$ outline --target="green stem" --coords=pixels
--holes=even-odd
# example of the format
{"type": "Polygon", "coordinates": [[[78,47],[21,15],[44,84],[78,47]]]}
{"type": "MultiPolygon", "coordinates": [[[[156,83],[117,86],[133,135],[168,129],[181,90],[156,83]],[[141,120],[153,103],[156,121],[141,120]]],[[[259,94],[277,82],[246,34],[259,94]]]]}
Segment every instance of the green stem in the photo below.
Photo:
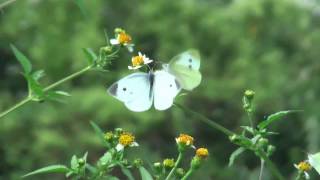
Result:
{"type": "Polygon", "coordinates": [[[280,172],[278,167],[276,167],[276,166],[268,157],[265,152],[262,151],[258,151],[258,152],[263,160],[264,160],[269,169],[274,176],[279,180],[285,180],[285,179],[280,172]]]}
{"type": "Polygon", "coordinates": [[[227,129],[221,125],[215,122],[203,115],[197,112],[193,111],[190,109],[179,104],[175,103],[176,106],[185,112],[194,116],[198,117],[198,119],[212,127],[220,131],[225,134],[225,135],[230,136],[234,134],[236,134],[227,129]]]}
{"type": "Polygon", "coordinates": [[[173,175],[175,172],[182,159],[183,155],[184,154],[180,152],[174,166],[168,175],[165,180],[170,180],[171,176],[173,176],[173,175]]]}
{"type": "Polygon", "coordinates": [[[187,173],[183,176],[181,180],[187,180],[191,175],[193,172],[193,170],[194,169],[190,168],[187,173]]]}
{"type": "MultiPolygon", "coordinates": [[[[190,109],[183,106],[179,104],[174,104],[185,112],[197,117],[197,118],[205,123],[210,126],[220,131],[226,135],[229,136],[236,134],[234,133],[228,129],[210,119],[203,115],[190,109]]],[[[265,152],[261,151],[258,150],[258,153],[260,156],[264,161],[270,170],[273,175],[278,179],[280,180],[284,180],[285,179],[282,175],[279,170],[276,166],[268,157],[265,152]]]]}
{"type": "Polygon", "coordinates": [[[262,180],[264,167],[264,160],[262,159],[260,159],[260,167],[259,180],[262,180]]]}
{"type": "Polygon", "coordinates": [[[296,176],[295,180],[302,180],[303,178],[303,172],[301,171],[299,171],[297,177],[296,176]]]}
{"type": "Polygon", "coordinates": [[[5,2],[4,1],[1,5],[0,3],[0,10],[9,5],[15,2],[17,0],[9,0],[5,2]]]}
{"type": "MultiPolygon", "coordinates": [[[[92,68],[94,66],[88,66],[83,69],[68,76],[50,85],[44,88],[44,92],[46,92],[60,85],[65,82],[70,80],[86,72],[92,68]]],[[[23,105],[31,101],[33,97],[31,96],[29,96],[19,102],[8,109],[1,113],[0,114],[0,118],[4,117],[4,116],[13,111],[17,109],[23,105]]]]}

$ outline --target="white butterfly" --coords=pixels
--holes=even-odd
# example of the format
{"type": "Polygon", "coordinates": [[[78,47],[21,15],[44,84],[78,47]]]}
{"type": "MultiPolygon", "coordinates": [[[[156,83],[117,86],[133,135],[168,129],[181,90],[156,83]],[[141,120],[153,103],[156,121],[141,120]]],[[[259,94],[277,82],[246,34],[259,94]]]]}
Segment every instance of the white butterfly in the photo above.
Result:
{"type": "Polygon", "coordinates": [[[201,80],[201,75],[199,71],[200,65],[200,57],[198,51],[194,50],[190,50],[180,54],[172,59],[169,64],[164,65],[164,69],[153,72],[145,73],[140,72],[134,73],[123,78],[111,85],[108,90],[109,94],[122,101],[129,110],[137,112],[142,112],[151,108],[153,103],[156,110],[165,110],[171,107],[175,98],[181,89],[191,90],[200,84],[201,80]]]}

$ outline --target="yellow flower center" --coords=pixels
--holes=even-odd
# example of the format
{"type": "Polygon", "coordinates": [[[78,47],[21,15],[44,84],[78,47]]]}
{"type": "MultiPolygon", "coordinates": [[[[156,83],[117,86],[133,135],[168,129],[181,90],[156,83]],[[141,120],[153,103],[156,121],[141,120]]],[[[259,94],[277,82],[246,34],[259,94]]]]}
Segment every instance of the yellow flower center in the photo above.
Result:
{"type": "Polygon", "coordinates": [[[193,145],[194,138],[186,134],[179,134],[181,135],[177,138],[177,142],[182,144],[189,145],[187,146],[192,145],[193,145]]]}
{"type": "Polygon", "coordinates": [[[132,59],[132,64],[135,68],[135,66],[139,66],[139,65],[143,64],[144,61],[142,56],[134,56],[132,59]]]}
{"type": "Polygon", "coordinates": [[[308,162],[304,161],[300,162],[298,165],[298,169],[302,171],[310,171],[312,167],[311,166],[308,162]]]}
{"type": "Polygon", "coordinates": [[[124,146],[128,146],[132,144],[135,140],[135,138],[131,133],[125,132],[121,134],[119,138],[119,143],[123,145],[124,146]]]}
{"type": "Polygon", "coordinates": [[[132,39],[130,35],[129,35],[124,32],[121,32],[119,33],[117,38],[120,44],[126,44],[130,43],[132,39]]]}
{"type": "Polygon", "coordinates": [[[196,156],[202,158],[206,158],[209,154],[207,149],[205,148],[200,148],[196,150],[196,156]]]}

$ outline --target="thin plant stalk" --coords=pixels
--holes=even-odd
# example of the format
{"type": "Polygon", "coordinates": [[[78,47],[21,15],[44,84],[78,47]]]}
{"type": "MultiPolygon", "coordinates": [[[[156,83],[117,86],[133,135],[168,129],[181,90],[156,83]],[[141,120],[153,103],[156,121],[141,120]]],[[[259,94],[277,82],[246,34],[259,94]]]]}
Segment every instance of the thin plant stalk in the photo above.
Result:
{"type": "Polygon", "coordinates": [[[182,178],[181,180],[187,180],[192,174],[194,170],[191,168],[187,171],[187,172],[182,178]]]}
{"type": "MultiPolygon", "coordinates": [[[[75,78],[81,75],[91,69],[93,66],[89,65],[91,66],[88,66],[79,71],[76,72],[60,80],[44,88],[44,92],[47,92],[52,89],[64,83],[65,82],[75,78]]],[[[32,101],[32,96],[29,96],[22,100],[17,103],[8,109],[0,113],[0,118],[4,117],[4,116],[13,111],[17,109],[27,103],[31,101],[32,101]]]]}
{"type": "MultiPolygon", "coordinates": [[[[226,128],[203,115],[188,108],[176,103],[175,105],[186,113],[187,113],[196,117],[197,117],[198,120],[200,120],[210,126],[217,130],[218,130],[228,136],[234,135],[235,133],[226,128]]],[[[285,179],[281,173],[280,173],[279,169],[268,157],[265,152],[261,151],[256,152],[259,154],[262,159],[263,159],[270,170],[270,171],[276,178],[280,180],[284,180],[285,179]]]]}
{"type": "Polygon", "coordinates": [[[260,159],[260,167],[259,180],[262,180],[264,167],[264,160],[262,159],[260,159]]]}
{"type": "Polygon", "coordinates": [[[183,155],[184,154],[180,152],[174,166],[169,173],[165,180],[170,180],[170,179],[174,174],[182,159],[183,155]]]}

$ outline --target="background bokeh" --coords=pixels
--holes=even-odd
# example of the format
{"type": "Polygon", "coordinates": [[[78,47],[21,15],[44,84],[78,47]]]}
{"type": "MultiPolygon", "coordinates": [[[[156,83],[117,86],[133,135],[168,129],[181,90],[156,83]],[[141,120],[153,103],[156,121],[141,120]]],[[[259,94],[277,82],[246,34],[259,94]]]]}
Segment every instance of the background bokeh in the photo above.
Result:
{"type": "MultiPolygon", "coordinates": [[[[155,0],[105,0],[85,1],[85,17],[73,1],[39,0],[23,0],[12,4],[0,11],[0,111],[4,110],[27,95],[26,82],[20,73],[22,70],[10,49],[9,43],[13,43],[30,58],[35,69],[44,69],[47,76],[42,80],[42,84],[48,84],[84,67],[86,63],[82,48],[90,47],[96,50],[105,44],[104,28],[112,35],[114,27],[122,27],[132,35],[137,50],[143,51],[152,58],[166,62],[175,55],[189,48],[197,48],[201,52],[203,81],[200,86],[186,96],[178,97],[179,102],[213,119],[231,129],[240,132],[239,126],[248,124],[241,102],[242,95],[245,89],[252,89],[256,91],[256,121],[261,121],[267,114],[286,109],[304,109],[304,113],[289,116],[283,120],[273,124],[272,129],[281,133],[271,138],[278,149],[272,158],[288,179],[292,178],[295,172],[293,164],[306,158],[306,152],[320,152],[320,110],[320,7],[318,2],[293,0],[155,0]]],[[[236,178],[240,180],[257,179],[260,161],[251,153],[242,154],[232,167],[227,167],[229,156],[235,148],[224,135],[191,117],[174,107],[164,112],[152,110],[142,113],[134,113],[127,110],[122,103],[106,94],[106,89],[110,84],[129,73],[127,66],[130,62],[130,56],[126,51],[122,51],[119,58],[114,63],[110,73],[90,72],[59,87],[73,95],[63,104],[55,102],[30,103],[0,119],[0,179],[17,179],[22,175],[34,169],[52,164],[68,164],[72,154],[80,155],[89,151],[89,161],[94,162],[104,151],[89,122],[94,121],[105,130],[121,127],[136,134],[140,147],[131,151],[130,157],[143,157],[148,169],[153,162],[177,155],[174,138],[181,132],[195,136],[197,146],[207,146],[210,152],[210,157],[203,167],[195,173],[192,179],[205,179],[227,180],[236,178]]],[[[36,176],[31,179],[65,179],[62,175],[52,176],[36,176]]],[[[265,179],[273,179],[266,170],[265,179]]],[[[183,166],[188,167],[187,159],[183,166]]],[[[311,175],[316,179],[314,171],[311,175]]]]}

